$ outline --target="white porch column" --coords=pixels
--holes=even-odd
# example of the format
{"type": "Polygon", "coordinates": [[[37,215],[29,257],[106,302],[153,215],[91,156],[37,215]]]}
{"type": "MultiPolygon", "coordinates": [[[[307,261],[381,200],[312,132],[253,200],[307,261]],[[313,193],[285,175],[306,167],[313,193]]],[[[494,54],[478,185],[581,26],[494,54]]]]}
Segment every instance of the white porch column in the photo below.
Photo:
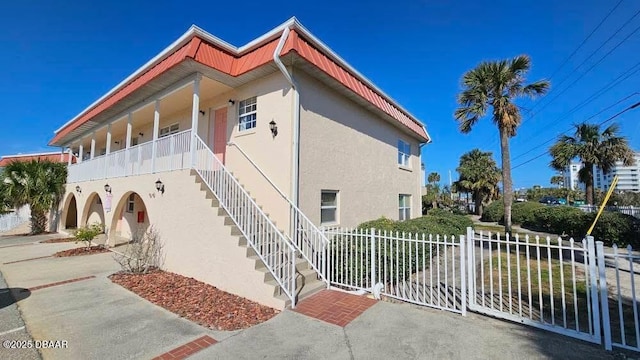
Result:
{"type": "Polygon", "coordinates": [[[132,125],[132,113],[129,113],[128,116],[126,132],[126,137],[125,148],[128,149],[131,145],[132,125]]]}
{"type": "Polygon", "coordinates": [[[64,160],[64,147],[61,147],[60,160],[58,161],[63,162],[64,160]]]}
{"type": "Polygon", "coordinates": [[[201,74],[197,74],[197,75],[194,81],[193,89],[192,112],[192,116],[191,133],[192,133],[190,146],[191,156],[191,166],[195,168],[196,162],[196,154],[195,150],[196,142],[196,137],[198,129],[199,111],[199,93],[201,74]]]}
{"type": "Polygon", "coordinates": [[[131,144],[132,122],[132,113],[128,114],[126,131],[125,150],[125,161],[124,176],[128,175],[128,171],[130,163],[130,153],[129,149],[131,144]]]}
{"type": "Polygon", "coordinates": [[[152,150],[152,173],[156,172],[155,171],[155,167],[157,150],[157,140],[159,135],[160,105],[160,101],[158,98],[155,102],[154,114],[153,131],[152,137],[153,141],[152,150]]]}
{"type": "Polygon", "coordinates": [[[82,144],[79,145],[78,156],[77,162],[80,163],[83,161],[83,156],[84,148],[82,144]]]}
{"type": "Polygon", "coordinates": [[[107,156],[110,154],[111,140],[111,124],[110,122],[107,126],[106,142],[105,151],[105,159],[104,163],[105,167],[104,172],[105,170],[104,177],[105,178],[107,178],[108,174],[109,160],[107,156]]]}
{"type": "Polygon", "coordinates": [[[106,143],[106,151],[105,155],[106,155],[110,154],[111,140],[112,142],[111,135],[111,124],[110,122],[107,126],[106,143]]]}
{"type": "Polygon", "coordinates": [[[68,165],[71,165],[72,163],[73,152],[71,147],[70,146],[67,150],[68,158],[68,165]]]}
{"type": "Polygon", "coordinates": [[[90,159],[94,159],[95,155],[95,147],[96,143],[95,136],[95,132],[93,133],[92,134],[90,149],[90,159]]]}

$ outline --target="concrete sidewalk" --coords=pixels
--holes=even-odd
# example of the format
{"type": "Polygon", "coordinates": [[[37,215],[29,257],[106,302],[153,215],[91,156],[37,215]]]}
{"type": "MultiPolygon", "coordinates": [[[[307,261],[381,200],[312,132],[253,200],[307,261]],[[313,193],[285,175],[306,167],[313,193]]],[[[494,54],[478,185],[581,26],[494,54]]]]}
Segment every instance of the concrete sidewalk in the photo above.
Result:
{"type": "MultiPolygon", "coordinates": [[[[80,246],[73,243],[40,244],[0,248],[0,268],[9,286],[36,289],[18,303],[27,328],[35,340],[66,340],[69,348],[40,350],[44,359],[150,359],[180,347],[204,335],[208,335],[219,342],[191,355],[193,359],[500,359],[597,359],[620,358],[597,345],[593,345],[549,332],[473,314],[464,317],[452,313],[404,304],[378,302],[344,327],[331,324],[288,310],[262,324],[238,332],[222,332],[209,330],[158,307],[110,281],[106,276],[120,269],[110,253],[66,258],[39,258],[67,248],[80,246]],[[87,276],[91,278],[38,289],[39,286],[87,276]],[[30,258],[39,259],[17,262],[30,258]]],[[[30,356],[26,351],[14,350],[7,356],[0,357],[12,359],[30,356]]]]}

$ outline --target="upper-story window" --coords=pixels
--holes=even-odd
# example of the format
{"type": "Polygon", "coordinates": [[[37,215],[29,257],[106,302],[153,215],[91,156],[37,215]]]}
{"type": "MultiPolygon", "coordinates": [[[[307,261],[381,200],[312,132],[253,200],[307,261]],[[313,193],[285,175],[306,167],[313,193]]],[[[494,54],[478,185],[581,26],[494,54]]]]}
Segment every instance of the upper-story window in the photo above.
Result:
{"type": "Polygon", "coordinates": [[[409,143],[405,142],[402,140],[398,140],[398,164],[402,166],[409,167],[410,165],[410,159],[411,147],[409,143]]]}
{"type": "Polygon", "coordinates": [[[255,96],[239,102],[238,117],[239,115],[239,131],[243,131],[255,128],[256,127],[257,111],[257,99],[255,96]]]}
{"type": "Polygon", "coordinates": [[[176,123],[160,129],[159,136],[159,137],[163,137],[171,135],[177,133],[179,130],[179,123],[176,123]]]}

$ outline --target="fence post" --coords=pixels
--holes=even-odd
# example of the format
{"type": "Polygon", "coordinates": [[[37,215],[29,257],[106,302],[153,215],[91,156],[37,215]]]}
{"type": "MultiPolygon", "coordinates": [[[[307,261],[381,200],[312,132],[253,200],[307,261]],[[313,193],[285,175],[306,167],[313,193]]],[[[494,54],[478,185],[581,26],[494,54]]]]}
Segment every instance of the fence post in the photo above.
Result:
{"type": "Polygon", "coordinates": [[[475,268],[475,260],[473,255],[474,245],[474,231],[472,227],[467,227],[467,235],[466,239],[467,243],[467,278],[468,302],[470,309],[475,303],[475,290],[473,286],[474,272],[475,268]]]}
{"type": "Polygon", "coordinates": [[[602,339],[601,330],[600,311],[599,307],[598,290],[597,277],[596,273],[597,269],[596,264],[596,256],[593,236],[586,236],[587,242],[588,261],[589,269],[590,289],[589,293],[590,293],[592,309],[593,325],[593,329],[596,340],[600,343],[602,339]]]}
{"type": "Polygon", "coordinates": [[[606,350],[612,350],[611,327],[608,303],[608,293],[606,275],[606,265],[604,255],[604,247],[602,241],[596,241],[596,247],[597,265],[599,273],[599,280],[598,284],[600,292],[600,300],[602,311],[602,327],[604,338],[604,345],[606,350]]]}
{"type": "Polygon", "coordinates": [[[466,316],[466,312],[467,306],[466,301],[466,291],[467,293],[466,284],[466,280],[465,257],[465,244],[466,240],[464,235],[460,235],[460,265],[461,287],[461,306],[462,316],[466,316]]]}
{"type": "Polygon", "coordinates": [[[376,283],[376,276],[375,253],[375,234],[376,232],[374,228],[370,228],[370,249],[371,247],[370,255],[371,271],[370,269],[371,287],[371,292],[373,295],[375,287],[376,283]]]}

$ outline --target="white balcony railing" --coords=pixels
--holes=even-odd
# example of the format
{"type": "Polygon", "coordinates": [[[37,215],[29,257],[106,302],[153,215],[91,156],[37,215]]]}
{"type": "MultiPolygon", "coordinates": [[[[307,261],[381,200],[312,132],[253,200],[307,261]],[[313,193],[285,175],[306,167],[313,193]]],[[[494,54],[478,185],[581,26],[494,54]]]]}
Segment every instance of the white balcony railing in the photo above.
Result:
{"type": "Polygon", "coordinates": [[[69,166],[67,182],[70,183],[146,174],[189,168],[191,133],[190,129],[149,142],[123,149],[69,166]],[[154,159],[154,146],[156,155],[154,159]]]}

